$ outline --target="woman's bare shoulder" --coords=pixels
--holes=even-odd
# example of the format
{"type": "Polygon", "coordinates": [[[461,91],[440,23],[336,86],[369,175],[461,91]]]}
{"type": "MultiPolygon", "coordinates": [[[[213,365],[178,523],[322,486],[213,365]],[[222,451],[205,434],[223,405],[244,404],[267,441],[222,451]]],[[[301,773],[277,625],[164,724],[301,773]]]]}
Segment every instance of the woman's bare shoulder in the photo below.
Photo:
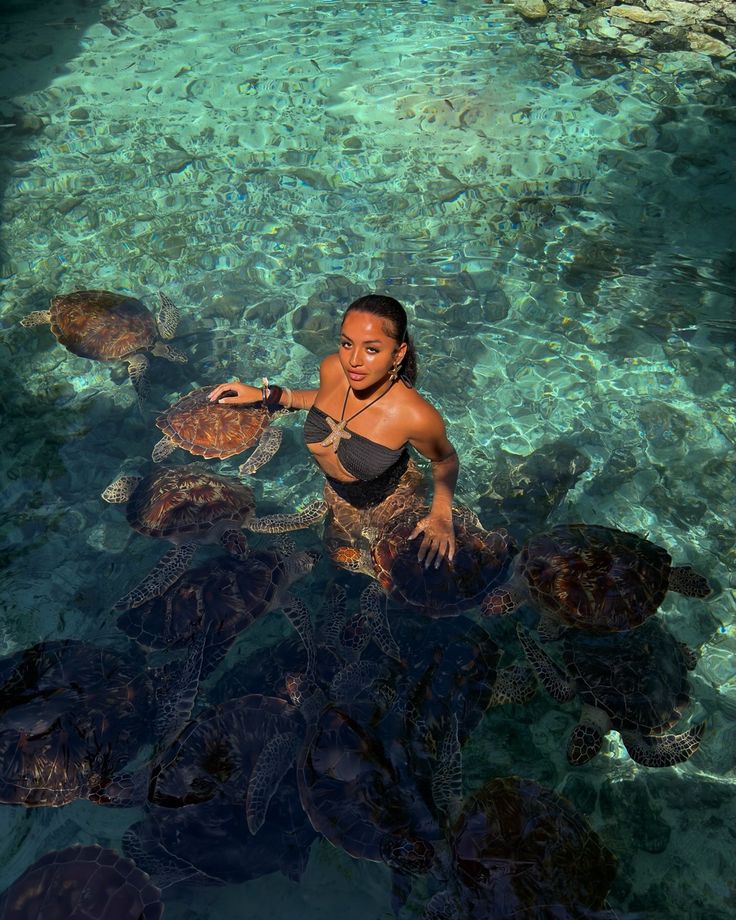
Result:
{"type": "Polygon", "coordinates": [[[424,429],[428,425],[433,427],[445,425],[437,409],[425,398],[413,388],[404,387],[401,396],[401,407],[407,421],[412,428],[418,430],[424,429]]]}
{"type": "Polygon", "coordinates": [[[341,366],[339,361],[339,357],[337,353],[332,353],[323,359],[320,365],[320,381],[328,383],[335,378],[342,374],[341,366]]]}

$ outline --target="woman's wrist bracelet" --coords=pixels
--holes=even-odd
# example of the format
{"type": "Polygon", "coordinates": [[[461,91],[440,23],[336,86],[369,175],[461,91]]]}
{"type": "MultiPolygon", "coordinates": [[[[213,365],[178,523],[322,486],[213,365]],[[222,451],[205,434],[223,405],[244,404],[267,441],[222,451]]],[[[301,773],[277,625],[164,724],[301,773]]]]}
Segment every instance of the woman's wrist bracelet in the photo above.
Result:
{"type": "Polygon", "coordinates": [[[262,380],[261,392],[262,394],[262,405],[267,408],[272,409],[278,408],[283,390],[280,386],[273,384],[269,384],[268,380],[265,376],[262,380]]]}

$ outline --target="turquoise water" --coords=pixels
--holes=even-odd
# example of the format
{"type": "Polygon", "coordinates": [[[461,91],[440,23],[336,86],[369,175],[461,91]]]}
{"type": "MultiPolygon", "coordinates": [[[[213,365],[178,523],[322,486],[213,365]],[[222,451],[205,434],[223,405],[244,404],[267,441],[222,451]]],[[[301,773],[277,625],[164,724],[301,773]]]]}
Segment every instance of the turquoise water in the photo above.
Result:
{"type": "MultiPolygon", "coordinates": [[[[686,765],[659,770],[637,768],[613,733],[593,763],[573,771],[566,765],[563,739],[576,721],[576,704],[556,705],[540,693],[528,708],[488,713],[464,751],[464,786],[471,792],[488,776],[516,772],[560,791],[581,810],[620,860],[609,902],[618,911],[672,918],[727,918],[735,911],[731,868],[736,724],[736,613],[733,594],[734,402],[735,77],[703,55],[681,53],[621,61],[603,77],[565,51],[564,27],[551,43],[506,7],[478,2],[317,3],[186,0],[161,9],[134,2],[105,5],[87,1],[7,5],[2,22],[2,203],[3,535],[1,650],[6,655],[47,637],[119,641],[110,607],[161,555],[162,545],[132,533],[120,511],[98,497],[118,472],[140,469],[158,436],[152,412],[192,388],[234,377],[256,383],[262,374],[296,387],[313,385],[320,357],[332,350],[343,306],[367,290],[383,289],[407,304],[419,353],[421,390],[441,409],[463,465],[457,494],[475,509],[488,511],[488,485],[510,456],[573,447],[591,462],[551,519],[603,523],[648,535],[706,575],[716,589],[706,603],[668,594],[660,615],[675,634],[700,652],[686,722],[708,721],[702,748],[686,765]],[[152,408],[140,413],[123,369],[74,357],[45,328],[22,329],[17,320],[47,306],[49,295],[82,288],[110,288],[153,301],[163,289],[183,310],[176,343],[191,357],[186,366],[152,360],[152,408]]],[[[319,842],[299,885],[276,873],[235,887],[167,890],[167,917],[308,918],[349,912],[356,920],[391,916],[388,870],[319,842]]],[[[3,807],[2,886],[43,852],[76,841],[117,846],[136,813],[82,803],[53,810],[3,807]]],[[[291,418],[281,453],[253,479],[259,506],[293,508],[320,494],[321,480],[301,443],[298,418],[291,418]]],[[[232,661],[288,630],[277,613],[241,638],[232,661]]],[[[325,566],[297,590],[315,604],[330,574],[325,566]]]]}

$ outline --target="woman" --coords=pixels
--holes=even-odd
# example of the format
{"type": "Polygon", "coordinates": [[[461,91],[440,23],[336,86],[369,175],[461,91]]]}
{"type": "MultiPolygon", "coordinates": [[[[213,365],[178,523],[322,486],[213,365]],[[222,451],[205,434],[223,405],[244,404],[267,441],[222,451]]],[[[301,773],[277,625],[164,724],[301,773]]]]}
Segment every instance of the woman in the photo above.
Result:
{"type": "Polygon", "coordinates": [[[342,320],[338,353],[326,357],[321,364],[319,389],[292,391],[288,388],[264,384],[263,390],[236,382],[221,384],[212,391],[209,400],[242,405],[263,399],[270,405],[309,410],[304,428],[305,442],[326,476],[325,497],[330,509],[324,540],[337,563],[351,558],[344,550],[367,550],[366,531],[376,530],[400,509],[422,506],[422,476],[405,448],[410,445],[432,462],[433,496],[430,511],[420,519],[409,539],[422,536],[417,558],[426,567],[452,561],[456,549],[452,518],[452,503],[459,467],[458,456],[448,439],[442,417],[413,387],[416,376],[416,354],[407,330],[407,315],[401,304],[389,296],[367,295],[350,304],[342,320]]]}

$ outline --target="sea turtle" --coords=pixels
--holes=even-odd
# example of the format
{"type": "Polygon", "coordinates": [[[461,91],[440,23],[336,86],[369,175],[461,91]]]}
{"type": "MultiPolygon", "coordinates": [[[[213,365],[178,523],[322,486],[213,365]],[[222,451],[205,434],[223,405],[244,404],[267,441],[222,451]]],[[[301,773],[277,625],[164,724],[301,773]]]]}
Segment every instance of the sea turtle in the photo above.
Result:
{"type": "Polygon", "coordinates": [[[313,551],[298,551],[284,542],[277,546],[252,551],[245,560],[220,556],[186,573],[163,594],[125,612],[118,618],[117,625],[128,635],[146,649],[187,647],[204,629],[207,633],[202,668],[202,677],[208,675],[221,661],[239,633],[247,628],[258,618],[289,603],[292,599],[288,589],[298,579],[309,573],[320,557],[313,551]]]}
{"type": "Polygon", "coordinates": [[[463,803],[448,835],[451,853],[450,885],[432,898],[425,909],[422,920],[484,920],[493,917],[580,918],[586,917],[615,918],[614,912],[604,910],[607,894],[615,878],[616,860],[599,836],[569,802],[531,780],[511,776],[489,780],[463,803]]]}
{"type": "Polygon", "coordinates": [[[515,542],[522,542],[543,528],[548,518],[590,466],[590,459],[573,445],[563,439],[540,446],[525,457],[502,450],[494,451],[492,462],[484,455],[480,461],[484,466],[490,464],[491,470],[485,491],[481,491],[478,500],[479,513],[484,521],[492,521],[494,528],[500,524],[510,532],[515,542]]]}
{"type": "Polygon", "coordinates": [[[59,342],[75,355],[101,361],[123,360],[127,362],[129,375],[139,399],[144,399],[147,393],[148,352],[175,362],[187,362],[187,357],[177,349],[163,341],[174,337],[180,314],[173,302],[163,293],[159,291],[160,309],[155,318],[142,302],[130,296],[101,290],[82,290],[51,298],[49,311],[33,311],[20,321],[26,327],[48,324],[59,342]]]}
{"type": "Polygon", "coordinates": [[[265,745],[276,735],[301,730],[302,719],[294,706],[284,700],[256,693],[232,699],[201,712],[160,757],[151,774],[144,818],[125,833],[123,840],[124,850],[164,888],[185,880],[207,884],[240,883],[278,870],[297,881],[306,867],[310,845],[317,836],[300,806],[294,769],[288,769],[270,799],[261,827],[253,834],[246,824],[245,796],[253,769],[265,745]]]}
{"type": "Polygon", "coordinates": [[[577,626],[593,632],[613,632],[637,627],[658,610],[668,589],[690,596],[704,598],[711,592],[707,581],[689,566],[672,566],[670,554],[666,550],[638,535],[603,526],[578,523],[557,526],[529,540],[515,559],[510,581],[492,591],[482,602],[482,613],[487,616],[510,613],[526,600],[542,615],[542,633],[553,637],[562,626],[577,626]]]}
{"type": "Polygon", "coordinates": [[[286,414],[286,410],[273,411],[262,404],[235,405],[210,402],[208,397],[213,387],[202,387],[194,390],[182,397],[156,419],[156,424],[165,436],[153,447],[152,458],[156,463],[164,459],[178,446],[189,453],[209,459],[225,459],[240,453],[257,444],[255,449],[239,469],[240,474],[253,473],[275,455],[281,443],[282,433],[280,428],[269,427],[272,419],[281,414],[286,414]]]}
{"type": "Polygon", "coordinates": [[[453,509],[456,549],[453,561],[426,568],[417,558],[419,540],[408,540],[418,521],[429,512],[427,506],[411,506],[396,512],[382,527],[368,529],[365,534],[370,546],[368,554],[357,548],[339,547],[332,552],[333,561],[342,566],[371,575],[391,598],[403,604],[418,608],[431,617],[455,616],[462,610],[477,606],[485,595],[506,579],[515,548],[505,530],[486,531],[472,511],[461,507],[453,509]]]}
{"type": "Polygon", "coordinates": [[[78,640],[53,640],[38,644],[0,660],[0,802],[36,806],[59,806],[85,796],[97,802],[112,801],[108,788],[114,778],[145,744],[162,741],[188,719],[198,684],[203,642],[195,642],[184,664],[176,661],[157,670],[147,669],[140,656],[130,651],[124,653],[78,640]]]}
{"type": "Polygon", "coordinates": [[[407,740],[419,738],[424,745],[436,749],[451,717],[457,718],[460,745],[464,744],[489,708],[504,704],[528,702],[536,693],[536,682],[530,668],[524,664],[501,667],[502,649],[493,637],[480,625],[463,615],[429,621],[421,614],[408,610],[396,617],[391,629],[402,652],[400,664],[389,662],[390,674],[386,680],[392,684],[395,708],[401,709],[407,718],[404,733],[407,740]]]}
{"type": "Polygon", "coordinates": [[[643,766],[664,767],[686,761],[697,751],[704,728],[704,722],[678,734],[664,733],[679,721],[682,709],[690,702],[687,672],[696,666],[695,654],[676,640],[658,619],[652,618],[636,630],[601,635],[572,629],[561,638],[563,669],[519,626],[518,633],[521,644],[541,683],[556,701],[566,701],[578,695],[583,705],[579,723],[572,732],[567,747],[567,759],[573,766],[586,763],[600,751],[604,735],[612,728],[618,731],[631,758],[643,766]]]}
{"type": "Polygon", "coordinates": [[[257,519],[255,515],[255,501],[252,491],[237,478],[215,474],[199,463],[174,468],[162,467],[145,476],[123,476],[111,483],[101,495],[104,500],[113,503],[127,503],[126,516],[131,527],[143,535],[168,539],[175,544],[143,581],[124,596],[116,605],[119,609],[138,606],[160,595],[179,578],[188,566],[198,544],[219,541],[234,558],[245,559],[249,549],[242,528],[261,533],[281,533],[306,527],[319,520],[325,514],[326,506],[321,500],[313,502],[297,513],[272,515],[257,519]]]}
{"type": "Polygon", "coordinates": [[[95,845],[82,846],[77,844],[64,849],[49,852],[36,861],[0,895],[0,920],[59,920],[123,920],[128,917],[140,920],[159,920],[163,913],[160,891],[151,883],[150,878],[129,859],[110,849],[95,845]]]}

